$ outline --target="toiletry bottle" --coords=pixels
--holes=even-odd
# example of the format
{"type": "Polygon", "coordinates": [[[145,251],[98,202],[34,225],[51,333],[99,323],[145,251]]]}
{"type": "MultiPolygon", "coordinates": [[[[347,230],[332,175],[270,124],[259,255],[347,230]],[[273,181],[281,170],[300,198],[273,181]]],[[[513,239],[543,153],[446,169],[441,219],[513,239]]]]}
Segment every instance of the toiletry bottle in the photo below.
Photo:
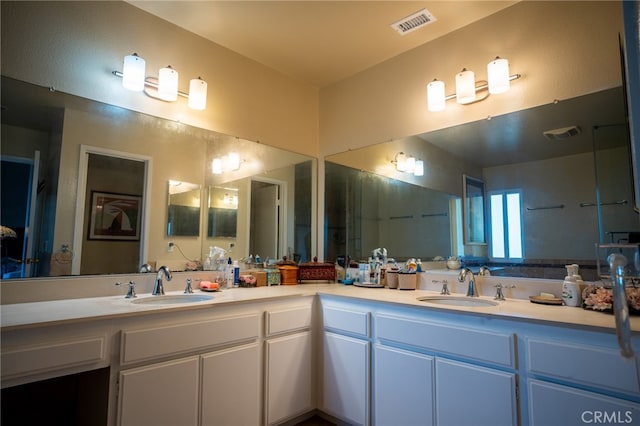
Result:
{"type": "Polygon", "coordinates": [[[236,259],[236,261],[233,261],[233,287],[239,287],[239,282],[240,270],[239,263],[236,259]]]}
{"type": "Polygon", "coordinates": [[[566,265],[567,275],[564,280],[562,286],[562,298],[566,306],[577,307],[581,306],[581,299],[580,288],[578,283],[576,279],[577,271],[577,265],[572,264],[570,265],[566,265]]]}
{"type": "Polygon", "coordinates": [[[231,257],[229,257],[227,262],[227,266],[225,270],[226,289],[227,288],[232,288],[233,286],[233,277],[234,273],[233,268],[233,263],[231,257]]]}

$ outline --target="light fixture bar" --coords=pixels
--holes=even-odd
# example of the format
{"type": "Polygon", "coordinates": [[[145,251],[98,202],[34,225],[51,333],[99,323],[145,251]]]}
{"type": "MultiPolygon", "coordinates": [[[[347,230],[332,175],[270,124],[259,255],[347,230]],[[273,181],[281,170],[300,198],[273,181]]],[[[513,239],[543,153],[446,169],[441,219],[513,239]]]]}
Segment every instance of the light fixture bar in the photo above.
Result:
{"type": "MultiPolygon", "coordinates": [[[[488,89],[488,82],[483,80],[482,79],[481,84],[480,84],[475,87],[475,91],[477,92],[488,89]]],[[[458,94],[455,93],[445,96],[445,101],[451,100],[456,98],[458,94]]],[[[512,81],[521,78],[521,74],[516,74],[509,76],[509,81],[512,81]]]]}
{"type": "MultiPolygon", "coordinates": [[[[149,80],[149,78],[146,78],[144,82],[145,86],[148,86],[153,88],[158,89],[159,84],[149,80]]],[[[185,92],[178,90],[177,94],[185,98],[189,98],[189,94],[185,92]]],[[[112,74],[116,76],[121,78],[123,77],[123,73],[119,71],[112,71],[112,74]]]]}

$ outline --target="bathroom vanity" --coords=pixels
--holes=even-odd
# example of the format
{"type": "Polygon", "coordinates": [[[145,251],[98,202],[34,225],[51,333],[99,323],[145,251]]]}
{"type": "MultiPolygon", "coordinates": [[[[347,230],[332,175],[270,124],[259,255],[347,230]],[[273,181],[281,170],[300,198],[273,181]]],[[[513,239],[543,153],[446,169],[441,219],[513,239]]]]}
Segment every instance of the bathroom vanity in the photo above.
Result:
{"type": "MultiPolygon", "coordinates": [[[[97,416],[107,425],[158,424],[204,425],[211,424],[282,424],[318,410],[347,423],[370,425],[424,424],[561,425],[580,424],[601,414],[640,422],[640,385],[638,377],[638,357],[623,359],[617,347],[613,316],[566,307],[535,305],[524,300],[509,299],[487,307],[445,307],[417,300],[437,293],[430,290],[408,291],[358,288],[333,283],[229,289],[214,294],[211,300],[166,305],[134,303],[120,295],[2,305],[2,394],[54,378],[100,372],[105,378],[97,416]]],[[[640,320],[632,317],[633,347],[640,351],[640,320]]],[[[88,416],[89,408],[83,400],[77,416],[88,416]]],[[[138,299],[153,297],[142,293],[138,299]]]]}

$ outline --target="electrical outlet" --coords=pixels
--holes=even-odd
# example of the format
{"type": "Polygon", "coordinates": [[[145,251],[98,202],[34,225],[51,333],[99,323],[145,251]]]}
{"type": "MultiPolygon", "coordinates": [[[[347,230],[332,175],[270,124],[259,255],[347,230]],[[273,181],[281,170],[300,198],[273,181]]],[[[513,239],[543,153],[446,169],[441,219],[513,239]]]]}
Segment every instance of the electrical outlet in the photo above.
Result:
{"type": "Polygon", "coordinates": [[[167,247],[167,251],[169,252],[173,252],[174,247],[174,243],[173,242],[169,242],[167,247]]]}

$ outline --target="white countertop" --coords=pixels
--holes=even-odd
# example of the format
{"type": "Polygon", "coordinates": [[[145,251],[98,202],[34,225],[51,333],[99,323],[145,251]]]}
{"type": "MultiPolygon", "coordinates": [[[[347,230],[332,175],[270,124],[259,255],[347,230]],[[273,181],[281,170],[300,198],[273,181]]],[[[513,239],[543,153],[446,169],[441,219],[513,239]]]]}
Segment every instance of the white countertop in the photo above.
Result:
{"type": "MultiPolygon", "coordinates": [[[[596,327],[615,330],[615,320],[612,314],[589,311],[579,308],[560,306],[549,306],[531,303],[527,300],[513,299],[498,302],[498,306],[473,307],[441,306],[419,301],[419,297],[438,295],[438,292],[427,290],[398,290],[383,288],[365,288],[339,284],[301,284],[294,285],[248,288],[234,288],[211,293],[195,292],[214,296],[212,300],[184,304],[164,305],[148,305],[131,303],[131,299],[125,299],[123,295],[23,303],[7,304],[0,307],[1,326],[3,331],[21,328],[69,323],[82,321],[196,309],[211,309],[217,306],[253,302],[266,301],[299,296],[313,296],[317,294],[341,296],[372,301],[406,305],[435,310],[457,311],[537,322],[557,323],[585,327],[596,327]]],[[[640,332],[640,317],[631,317],[631,330],[640,332]]],[[[147,294],[139,294],[137,298],[154,297],[147,294]]],[[[182,292],[171,291],[166,294],[182,294],[182,292]]],[[[480,298],[492,300],[489,296],[480,298]]]]}

